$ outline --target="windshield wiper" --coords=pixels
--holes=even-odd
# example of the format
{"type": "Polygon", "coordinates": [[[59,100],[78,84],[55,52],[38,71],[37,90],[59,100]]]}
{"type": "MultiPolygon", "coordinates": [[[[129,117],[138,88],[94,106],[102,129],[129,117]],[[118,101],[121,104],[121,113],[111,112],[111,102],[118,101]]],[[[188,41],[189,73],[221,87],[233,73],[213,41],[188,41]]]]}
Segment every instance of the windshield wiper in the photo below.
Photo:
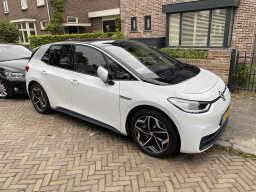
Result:
{"type": "Polygon", "coordinates": [[[186,66],[182,67],[178,67],[174,69],[171,69],[159,75],[162,77],[166,76],[170,74],[172,74],[176,71],[185,69],[187,67],[186,66]]]}
{"type": "Polygon", "coordinates": [[[28,59],[30,59],[30,57],[29,57],[21,57],[23,58],[12,59],[15,60],[28,59]]]}

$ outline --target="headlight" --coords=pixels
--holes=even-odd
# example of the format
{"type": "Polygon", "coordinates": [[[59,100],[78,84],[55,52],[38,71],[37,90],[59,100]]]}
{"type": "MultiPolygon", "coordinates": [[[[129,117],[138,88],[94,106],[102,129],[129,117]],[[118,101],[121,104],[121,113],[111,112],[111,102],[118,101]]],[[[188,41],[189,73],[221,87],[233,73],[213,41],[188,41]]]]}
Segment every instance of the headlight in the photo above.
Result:
{"type": "Polygon", "coordinates": [[[183,99],[173,98],[168,98],[168,101],[181,110],[190,113],[202,113],[206,112],[210,109],[211,103],[209,102],[193,101],[183,99]]]}
{"type": "Polygon", "coordinates": [[[20,78],[25,77],[25,75],[20,73],[10,72],[4,72],[5,76],[8,78],[20,78]]]}

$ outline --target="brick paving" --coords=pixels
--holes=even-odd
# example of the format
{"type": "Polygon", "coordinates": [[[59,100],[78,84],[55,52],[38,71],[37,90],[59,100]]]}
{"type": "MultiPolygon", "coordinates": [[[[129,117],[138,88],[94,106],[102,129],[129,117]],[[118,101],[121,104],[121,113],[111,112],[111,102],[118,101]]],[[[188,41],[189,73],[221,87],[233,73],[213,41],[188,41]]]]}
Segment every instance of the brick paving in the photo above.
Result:
{"type": "Polygon", "coordinates": [[[181,154],[160,159],[155,158],[145,155],[135,146],[130,137],[125,137],[95,125],[61,113],[53,112],[49,115],[41,115],[35,111],[30,101],[27,97],[18,97],[7,100],[0,100],[0,191],[18,191],[22,192],[37,191],[91,191],[95,192],[100,191],[159,191],[164,192],[179,191],[213,191],[230,191],[234,192],[239,191],[256,191],[256,161],[238,156],[231,156],[220,149],[212,148],[200,154],[181,154]]]}

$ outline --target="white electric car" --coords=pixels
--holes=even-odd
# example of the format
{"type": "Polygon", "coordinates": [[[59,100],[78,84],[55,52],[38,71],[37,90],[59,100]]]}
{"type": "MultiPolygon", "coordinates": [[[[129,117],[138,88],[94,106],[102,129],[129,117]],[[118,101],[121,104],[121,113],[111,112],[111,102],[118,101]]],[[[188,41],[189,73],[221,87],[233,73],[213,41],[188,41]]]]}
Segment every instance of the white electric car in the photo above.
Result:
{"type": "Polygon", "coordinates": [[[208,71],[195,66],[183,63],[157,50],[137,42],[128,40],[109,40],[111,41],[85,42],[78,42],[72,41],[56,43],[41,46],[33,51],[31,60],[26,67],[26,87],[32,102],[36,110],[43,114],[47,113],[52,109],[63,112],[107,128],[124,135],[131,135],[140,149],[147,154],[156,157],[161,157],[176,151],[187,153],[199,153],[211,147],[221,135],[228,123],[229,109],[231,99],[229,91],[220,77],[208,71]]]}

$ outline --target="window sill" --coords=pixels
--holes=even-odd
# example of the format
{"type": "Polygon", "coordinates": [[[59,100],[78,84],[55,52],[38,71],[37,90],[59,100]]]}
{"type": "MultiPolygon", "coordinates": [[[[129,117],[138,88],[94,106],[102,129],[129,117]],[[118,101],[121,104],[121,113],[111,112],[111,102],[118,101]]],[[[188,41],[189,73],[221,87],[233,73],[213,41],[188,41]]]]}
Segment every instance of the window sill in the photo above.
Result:
{"type": "Polygon", "coordinates": [[[130,31],[130,33],[137,33],[139,31],[130,31]]]}
{"type": "Polygon", "coordinates": [[[5,15],[9,14],[9,12],[4,12],[5,15]]]}
{"type": "Polygon", "coordinates": [[[22,7],[22,11],[28,10],[28,7],[24,7],[23,9],[22,7]]]}
{"type": "Polygon", "coordinates": [[[152,30],[144,30],[144,32],[152,32],[152,30]]]}
{"type": "Polygon", "coordinates": [[[37,7],[41,7],[45,5],[46,4],[37,4],[37,7]]]}

